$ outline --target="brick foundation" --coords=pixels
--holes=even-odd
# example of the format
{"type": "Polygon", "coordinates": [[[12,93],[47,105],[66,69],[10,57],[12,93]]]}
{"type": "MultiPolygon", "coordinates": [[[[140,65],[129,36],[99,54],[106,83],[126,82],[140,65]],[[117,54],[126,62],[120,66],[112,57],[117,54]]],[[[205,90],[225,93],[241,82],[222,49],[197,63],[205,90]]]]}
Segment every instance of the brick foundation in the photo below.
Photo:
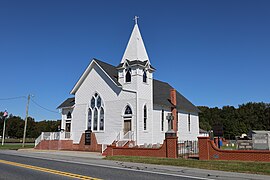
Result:
{"type": "Polygon", "coordinates": [[[221,150],[217,148],[214,142],[209,139],[209,137],[198,137],[199,143],[199,159],[202,160],[229,160],[248,161],[255,161],[270,162],[270,151],[266,150],[221,150]]]}
{"type": "Polygon", "coordinates": [[[83,133],[80,140],[79,144],[73,144],[73,150],[84,151],[98,152],[102,152],[102,145],[97,143],[97,141],[94,133],[91,133],[91,145],[85,145],[85,133],[83,133]]]}
{"type": "Polygon", "coordinates": [[[42,140],[35,148],[35,149],[44,150],[72,150],[73,146],[73,141],[71,140],[42,140]]]}
{"type": "Polygon", "coordinates": [[[85,145],[85,133],[83,133],[80,140],[79,144],[73,144],[73,140],[42,140],[35,148],[35,149],[44,150],[69,150],[84,151],[101,152],[102,150],[102,145],[98,144],[94,133],[91,133],[91,145],[85,145]]]}
{"type": "Polygon", "coordinates": [[[155,148],[140,148],[136,147],[132,148],[126,147],[117,147],[113,144],[114,145],[107,146],[107,148],[104,152],[103,155],[108,156],[145,156],[154,157],[173,158],[177,158],[177,137],[169,137],[165,139],[163,145],[159,148],[153,149],[155,148]]]}

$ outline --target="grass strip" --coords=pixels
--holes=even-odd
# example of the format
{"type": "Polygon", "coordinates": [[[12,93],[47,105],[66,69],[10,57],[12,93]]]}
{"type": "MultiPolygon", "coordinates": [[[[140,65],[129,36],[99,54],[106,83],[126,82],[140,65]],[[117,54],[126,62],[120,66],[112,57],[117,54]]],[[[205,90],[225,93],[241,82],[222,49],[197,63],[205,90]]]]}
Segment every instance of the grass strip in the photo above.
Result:
{"type": "MultiPolygon", "coordinates": [[[[15,144],[7,144],[9,143],[6,144],[2,145],[4,146],[0,145],[0,150],[15,150],[22,149],[22,144],[21,143],[15,144]]],[[[33,148],[34,146],[34,144],[25,144],[25,147],[23,148],[33,148]]]]}
{"type": "Polygon", "coordinates": [[[147,164],[168,165],[186,167],[197,168],[201,169],[216,170],[234,172],[244,173],[259,174],[266,175],[270,175],[270,163],[266,162],[254,162],[232,161],[212,161],[214,160],[208,161],[197,160],[187,159],[179,159],[157,158],[150,157],[122,156],[110,156],[105,158],[107,160],[111,160],[129,162],[143,163],[147,164]]]}

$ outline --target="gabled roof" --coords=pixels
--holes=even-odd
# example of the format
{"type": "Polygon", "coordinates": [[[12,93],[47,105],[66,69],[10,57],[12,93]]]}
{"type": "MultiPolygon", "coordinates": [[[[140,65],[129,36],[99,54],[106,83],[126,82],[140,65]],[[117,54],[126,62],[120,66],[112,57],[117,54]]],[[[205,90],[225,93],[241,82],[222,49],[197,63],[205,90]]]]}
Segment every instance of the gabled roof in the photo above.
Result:
{"type": "Polygon", "coordinates": [[[117,71],[115,67],[109,64],[94,58],[93,59],[86,69],[77,82],[71,91],[70,94],[75,94],[78,89],[81,85],[89,73],[94,64],[95,64],[99,67],[100,67],[103,72],[114,82],[116,86],[121,86],[117,79],[117,71]]]}
{"type": "MultiPolygon", "coordinates": [[[[172,105],[170,101],[170,90],[174,88],[168,84],[168,83],[153,79],[153,97],[154,105],[158,105],[166,107],[171,107],[172,105]]],[[[186,112],[195,112],[195,113],[199,112],[199,109],[188,100],[181,94],[177,91],[176,92],[176,98],[177,104],[176,108],[179,110],[182,110],[186,112]]]]}
{"type": "Polygon", "coordinates": [[[57,107],[57,109],[64,108],[66,108],[73,107],[75,103],[75,98],[73,97],[71,98],[69,98],[65,100],[62,104],[57,107]]]}
{"type": "MultiPolygon", "coordinates": [[[[165,107],[170,108],[172,105],[170,101],[170,90],[174,88],[168,84],[168,83],[153,79],[153,100],[154,105],[157,105],[165,107]]],[[[177,91],[176,90],[177,102],[177,109],[180,110],[187,112],[191,112],[196,113],[200,112],[198,108],[194,105],[181,94],[177,91]]],[[[117,85],[121,86],[121,85],[117,80],[117,70],[115,66],[109,64],[99,60],[95,59],[92,62],[95,61],[102,69],[117,85]]],[[[89,67],[90,65],[93,63],[90,63],[89,67]]],[[[81,77],[79,81],[80,81],[82,77],[81,77]]],[[[60,108],[61,104],[58,108],[60,108]]]]}
{"type": "Polygon", "coordinates": [[[127,59],[131,61],[138,60],[143,61],[148,60],[149,62],[150,63],[148,55],[145,47],[144,44],[141,34],[139,29],[138,24],[134,24],[136,25],[134,27],[128,43],[126,49],[122,58],[121,63],[125,63],[123,62],[127,59]]]}
{"type": "Polygon", "coordinates": [[[115,66],[109,64],[94,58],[94,59],[100,66],[111,78],[114,82],[116,84],[119,86],[121,86],[121,85],[118,81],[118,72],[116,68],[115,67],[115,66]]]}

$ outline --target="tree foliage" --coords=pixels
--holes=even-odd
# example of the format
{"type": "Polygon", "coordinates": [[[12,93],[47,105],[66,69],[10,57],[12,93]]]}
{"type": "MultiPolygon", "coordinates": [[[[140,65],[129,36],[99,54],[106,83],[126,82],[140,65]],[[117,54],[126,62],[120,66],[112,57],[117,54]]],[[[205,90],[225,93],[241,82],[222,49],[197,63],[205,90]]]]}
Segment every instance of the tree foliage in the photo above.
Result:
{"type": "MultiPolygon", "coordinates": [[[[61,121],[59,120],[47,120],[36,122],[35,122],[34,118],[30,117],[28,117],[27,122],[27,130],[26,137],[31,138],[37,138],[41,133],[42,132],[53,132],[57,131],[57,127],[59,126],[61,121]]],[[[13,116],[11,113],[6,119],[6,137],[8,136],[12,138],[21,138],[23,137],[24,127],[25,122],[22,118],[18,116],[13,116]]],[[[0,112],[0,132],[4,131],[3,130],[3,123],[4,125],[3,118],[3,112],[0,112]]]]}
{"type": "Polygon", "coordinates": [[[222,124],[224,129],[224,138],[234,139],[236,135],[239,136],[243,133],[248,133],[249,130],[270,130],[270,104],[264,103],[263,102],[257,103],[250,102],[245,104],[240,105],[236,108],[232,106],[225,106],[221,108],[210,108],[206,106],[201,106],[197,107],[202,111],[199,113],[200,123],[200,128],[207,130],[211,130],[214,124],[222,124]]]}

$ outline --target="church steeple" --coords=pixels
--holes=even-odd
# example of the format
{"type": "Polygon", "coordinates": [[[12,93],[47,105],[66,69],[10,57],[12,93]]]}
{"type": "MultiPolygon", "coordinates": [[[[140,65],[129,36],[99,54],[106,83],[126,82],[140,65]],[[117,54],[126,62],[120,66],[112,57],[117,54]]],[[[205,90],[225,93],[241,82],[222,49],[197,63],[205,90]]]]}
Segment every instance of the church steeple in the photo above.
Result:
{"type": "Polygon", "coordinates": [[[144,43],[140,32],[137,21],[138,21],[138,17],[136,15],[134,19],[135,20],[135,24],[131,35],[125,51],[121,61],[121,63],[124,63],[126,59],[130,61],[134,61],[137,60],[142,61],[146,61],[146,60],[150,63],[148,55],[144,45],[144,43]]]}

